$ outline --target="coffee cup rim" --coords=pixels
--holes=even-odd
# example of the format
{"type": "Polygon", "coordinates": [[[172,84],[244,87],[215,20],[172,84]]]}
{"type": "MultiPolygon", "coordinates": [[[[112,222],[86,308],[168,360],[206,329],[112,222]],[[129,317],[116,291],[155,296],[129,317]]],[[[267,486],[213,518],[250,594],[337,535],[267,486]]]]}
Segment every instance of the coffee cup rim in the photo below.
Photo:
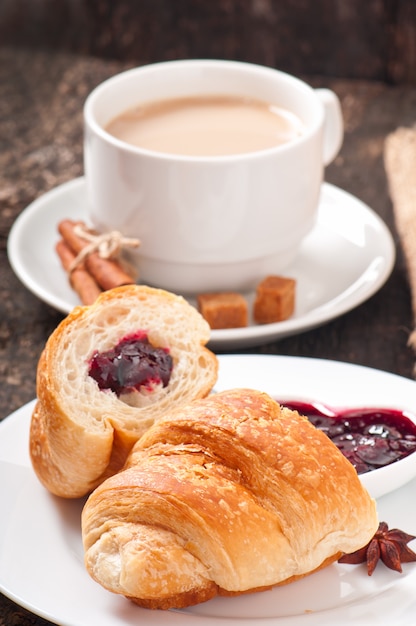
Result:
{"type": "MultiPolygon", "coordinates": [[[[308,141],[310,137],[316,133],[323,123],[324,117],[324,110],[314,89],[303,80],[286,72],[270,67],[248,62],[218,59],[178,59],[176,60],[157,62],[134,67],[115,74],[99,84],[90,92],[85,101],[83,109],[84,124],[105,142],[125,152],[135,155],[160,160],[207,163],[228,162],[262,158],[272,154],[282,154],[308,141]],[[260,73],[265,76],[278,77],[302,91],[310,97],[310,101],[314,103],[316,112],[314,116],[315,122],[305,127],[305,131],[299,136],[286,143],[257,151],[224,155],[185,155],[159,152],[130,144],[113,136],[97,121],[94,109],[98,101],[108,90],[121,83],[132,79],[138,74],[142,75],[172,69],[172,67],[207,68],[223,68],[260,73]]],[[[118,111],[117,115],[128,109],[128,106],[118,111]]]]}

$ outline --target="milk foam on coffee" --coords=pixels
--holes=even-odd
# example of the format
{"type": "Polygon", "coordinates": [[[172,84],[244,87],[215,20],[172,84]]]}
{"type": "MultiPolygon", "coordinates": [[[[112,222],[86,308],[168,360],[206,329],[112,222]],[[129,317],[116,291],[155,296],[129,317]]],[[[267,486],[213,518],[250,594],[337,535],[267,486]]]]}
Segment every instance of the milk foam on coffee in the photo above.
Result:
{"type": "Polygon", "coordinates": [[[192,156],[221,156],[265,150],[290,141],[302,135],[304,129],[301,120],[290,111],[265,102],[249,98],[222,95],[214,96],[202,96],[177,98],[142,104],[119,115],[106,126],[106,131],[124,142],[143,148],[161,153],[192,156]]]}

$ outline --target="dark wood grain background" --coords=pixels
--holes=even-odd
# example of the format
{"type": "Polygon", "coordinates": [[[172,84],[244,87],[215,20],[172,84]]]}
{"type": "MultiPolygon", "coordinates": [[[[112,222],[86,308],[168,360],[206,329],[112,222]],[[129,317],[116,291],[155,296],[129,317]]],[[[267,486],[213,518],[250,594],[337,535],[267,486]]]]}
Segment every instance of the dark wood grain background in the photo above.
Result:
{"type": "Polygon", "coordinates": [[[416,3],[412,0],[166,0],[3,0],[0,4],[0,39],[2,45],[71,52],[140,64],[169,59],[197,57],[238,59],[273,66],[297,74],[315,74],[327,76],[385,81],[391,83],[414,83],[416,78],[416,3]]]}

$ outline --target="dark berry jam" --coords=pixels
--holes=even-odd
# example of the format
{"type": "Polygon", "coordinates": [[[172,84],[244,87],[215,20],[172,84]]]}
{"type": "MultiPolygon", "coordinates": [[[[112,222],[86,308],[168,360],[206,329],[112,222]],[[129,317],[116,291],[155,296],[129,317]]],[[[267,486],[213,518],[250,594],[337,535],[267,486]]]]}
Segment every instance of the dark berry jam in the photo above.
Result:
{"type": "Polygon", "coordinates": [[[173,367],[173,360],[166,349],[154,347],[149,341],[146,333],[141,331],[123,338],[113,349],[103,352],[95,352],[90,361],[89,374],[97,383],[101,390],[110,389],[118,396],[122,394],[142,389],[150,390],[161,382],[164,387],[168,385],[173,367]]]}
{"type": "Polygon", "coordinates": [[[320,404],[310,404],[293,401],[285,401],[281,404],[307,417],[311,423],[324,432],[337,446],[344,455],[354,465],[359,475],[390,464],[407,456],[416,450],[416,424],[402,412],[398,410],[379,408],[375,409],[369,408],[335,411],[320,404]]]}

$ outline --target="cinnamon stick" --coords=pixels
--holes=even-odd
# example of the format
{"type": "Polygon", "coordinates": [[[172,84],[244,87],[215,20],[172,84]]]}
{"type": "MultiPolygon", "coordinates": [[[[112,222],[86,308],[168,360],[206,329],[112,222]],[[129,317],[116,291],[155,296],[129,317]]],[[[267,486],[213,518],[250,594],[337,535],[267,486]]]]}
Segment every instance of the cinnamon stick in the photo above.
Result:
{"type": "MultiPolygon", "coordinates": [[[[135,280],[125,271],[117,261],[100,257],[97,252],[92,252],[84,261],[86,270],[89,272],[99,286],[104,290],[108,290],[120,286],[128,284],[134,284],[135,280]]],[[[58,230],[66,244],[76,256],[89,244],[74,232],[74,227],[78,225],[85,226],[84,222],[77,222],[69,220],[62,220],[58,226],[58,230]]]]}
{"type": "MultiPolygon", "coordinates": [[[[85,269],[82,263],[81,265],[75,268],[69,275],[70,285],[78,295],[82,303],[86,305],[93,304],[98,296],[102,291],[93,278],[85,269]]],[[[74,260],[75,256],[64,240],[59,240],[56,245],[56,251],[61,261],[63,267],[68,273],[70,267],[74,260]]]]}

